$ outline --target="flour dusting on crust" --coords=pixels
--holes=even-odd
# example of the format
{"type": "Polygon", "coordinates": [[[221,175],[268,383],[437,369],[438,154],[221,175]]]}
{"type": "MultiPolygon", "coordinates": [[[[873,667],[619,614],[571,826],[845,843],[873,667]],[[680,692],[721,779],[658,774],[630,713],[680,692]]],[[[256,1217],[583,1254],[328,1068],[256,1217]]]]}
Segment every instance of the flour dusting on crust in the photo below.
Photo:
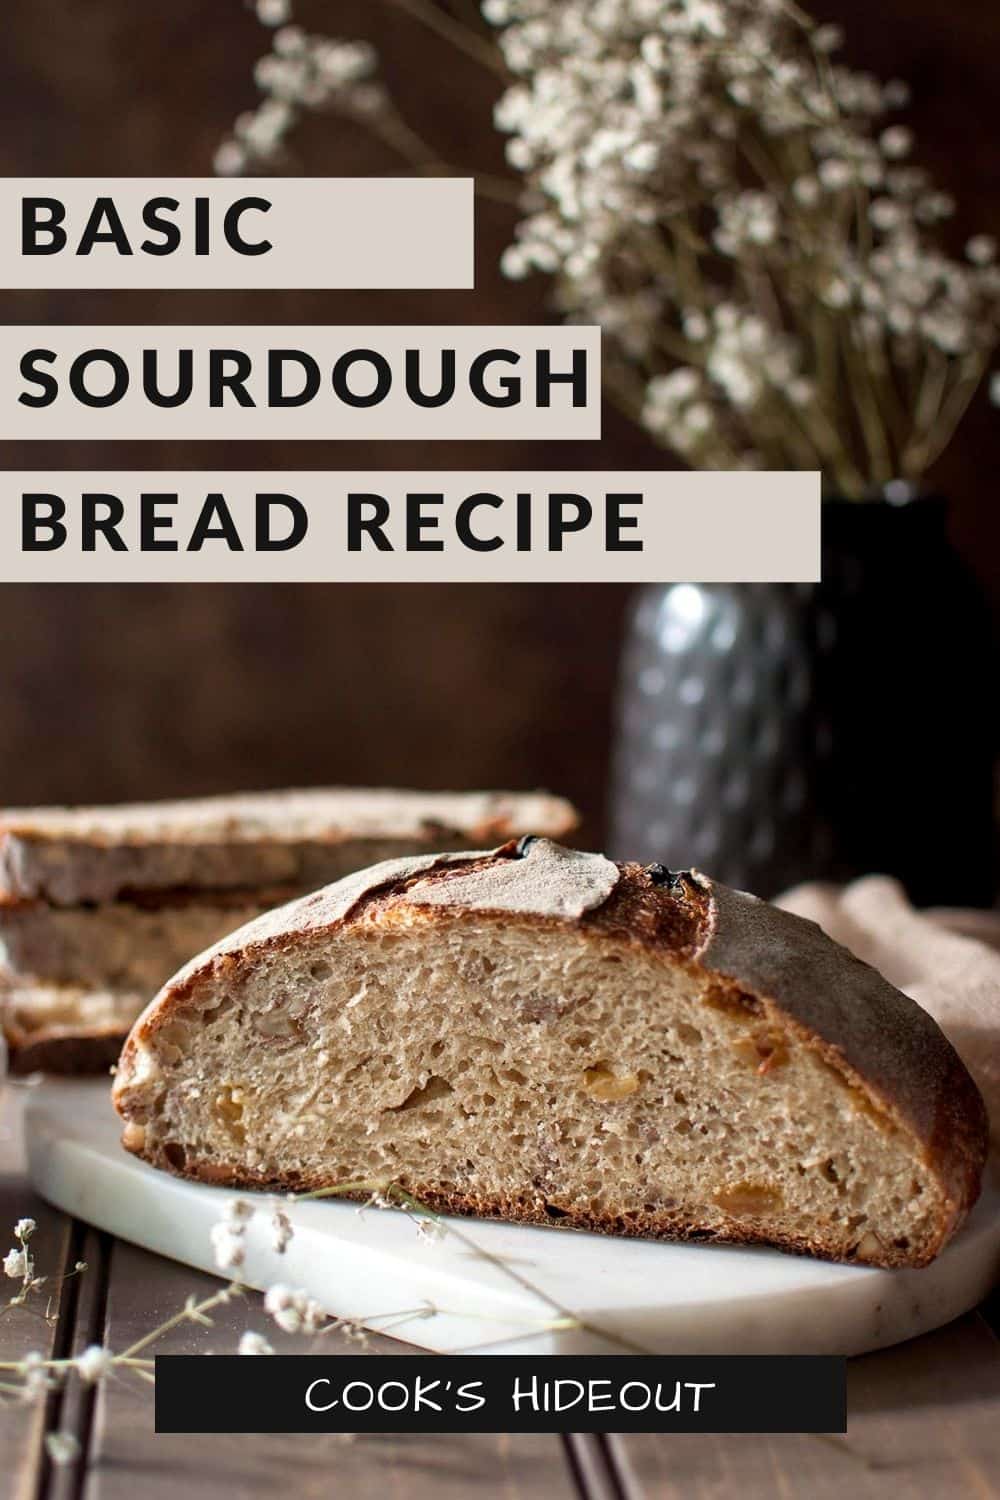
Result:
{"type": "Polygon", "coordinates": [[[406,892],[405,900],[413,905],[458,906],[471,910],[522,913],[573,921],[604,904],[615,888],[621,875],[617,865],[600,854],[586,853],[563,847],[543,837],[526,840],[522,857],[497,861],[468,869],[445,880],[420,881],[406,892]]]}

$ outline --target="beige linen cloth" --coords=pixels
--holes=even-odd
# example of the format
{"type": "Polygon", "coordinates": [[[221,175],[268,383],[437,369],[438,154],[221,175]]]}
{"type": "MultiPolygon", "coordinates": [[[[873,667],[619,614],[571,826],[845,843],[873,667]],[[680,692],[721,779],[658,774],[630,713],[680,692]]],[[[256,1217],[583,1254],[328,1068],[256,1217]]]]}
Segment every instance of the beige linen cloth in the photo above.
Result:
{"type": "Polygon", "coordinates": [[[898,882],[882,876],[867,876],[845,887],[816,884],[800,885],[778,898],[777,905],[817,922],[829,935],[879,971],[926,1010],[946,1034],[981,1089],[989,1113],[994,1153],[1000,1145],[1000,913],[943,910],[920,912],[912,907],[898,882]]]}

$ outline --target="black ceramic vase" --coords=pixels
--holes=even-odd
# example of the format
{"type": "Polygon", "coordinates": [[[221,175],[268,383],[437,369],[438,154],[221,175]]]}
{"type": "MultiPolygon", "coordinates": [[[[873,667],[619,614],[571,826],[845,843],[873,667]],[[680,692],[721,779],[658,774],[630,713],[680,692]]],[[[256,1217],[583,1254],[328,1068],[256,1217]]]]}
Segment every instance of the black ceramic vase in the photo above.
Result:
{"type": "Polygon", "coordinates": [[[947,540],[943,502],[919,497],[906,502],[824,503],[822,583],[813,585],[745,584],[645,586],[634,601],[623,660],[612,790],[611,849],[619,857],[699,866],[724,881],[769,896],[804,878],[843,880],[874,871],[900,877],[916,903],[990,905],[995,892],[993,793],[997,676],[989,616],[975,584],[947,540]]]}

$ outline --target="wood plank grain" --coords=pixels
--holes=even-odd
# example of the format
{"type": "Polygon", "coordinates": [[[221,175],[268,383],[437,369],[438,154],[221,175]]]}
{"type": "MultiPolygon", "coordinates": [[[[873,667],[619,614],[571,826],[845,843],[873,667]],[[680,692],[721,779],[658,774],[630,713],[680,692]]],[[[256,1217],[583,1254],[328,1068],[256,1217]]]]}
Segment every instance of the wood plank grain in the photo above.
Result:
{"type": "MultiPolygon", "coordinates": [[[[151,1387],[124,1376],[104,1385],[97,1402],[82,1494],[86,1500],[174,1500],[183,1492],[187,1500],[233,1500],[277,1494],[297,1500],[328,1496],[335,1475],[337,1490],[357,1500],[398,1495],[410,1500],[456,1500],[474,1488],[488,1488],[513,1500],[560,1500],[576,1492],[557,1437],[404,1435],[342,1437],[314,1436],[156,1435],[153,1430],[153,1403],[151,1387]]],[[[109,1347],[120,1350],[178,1310],[190,1295],[208,1296],[220,1283],[118,1241],[112,1251],[105,1332],[109,1347]]],[[[265,1332],[278,1352],[340,1354],[361,1352],[340,1334],[314,1340],[280,1334],[265,1317],[254,1294],[213,1313],[214,1329],[180,1326],[155,1347],[159,1353],[232,1353],[244,1328],[265,1332]]],[[[367,1352],[419,1353],[386,1337],[373,1337],[367,1352]]]]}
{"type": "Polygon", "coordinates": [[[1000,1344],[983,1319],[973,1314],[939,1331],[893,1349],[850,1361],[848,1368],[848,1432],[846,1437],[802,1435],[664,1435],[618,1436],[614,1441],[626,1494],[635,1485],[653,1500],[719,1500],[739,1495],[741,1500],[831,1500],[849,1492],[854,1500],[945,1500],[987,1500],[1000,1494],[1000,1344]]]}
{"type": "MultiPolygon", "coordinates": [[[[83,1476],[87,1469],[97,1391],[96,1386],[83,1382],[75,1372],[67,1379],[59,1399],[51,1404],[48,1414],[47,1430],[76,1441],[77,1453],[64,1463],[54,1464],[47,1453],[41,1457],[38,1492],[45,1500],[78,1500],[83,1476]]],[[[105,1335],[105,1313],[112,1239],[106,1234],[74,1221],[81,1257],[87,1265],[87,1271],[80,1281],[71,1320],[60,1321],[61,1357],[78,1358],[89,1345],[102,1345],[105,1335]]]]}
{"type": "MultiPolygon", "coordinates": [[[[70,1220],[35,1196],[24,1178],[21,1115],[25,1086],[5,1084],[0,1095],[0,1258],[13,1243],[13,1226],[20,1217],[33,1217],[38,1225],[31,1242],[37,1274],[52,1278],[52,1309],[47,1293],[32,1299],[30,1306],[0,1312],[0,1361],[20,1360],[31,1350],[52,1358],[58,1351],[61,1333],[57,1313],[61,1309],[64,1328],[70,1324],[79,1286],[72,1282],[59,1287],[59,1277],[75,1257],[70,1220]],[[43,1315],[50,1309],[51,1321],[43,1315]]],[[[12,1500],[36,1500],[44,1450],[44,1435],[58,1400],[57,1396],[28,1405],[12,1397],[0,1403],[0,1471],[4,1476],[4,1494],[12,1500]]],[[[17,1289],[13,1282],[4,1282],[1,1300],[4,1305],[17,1289]]]]}

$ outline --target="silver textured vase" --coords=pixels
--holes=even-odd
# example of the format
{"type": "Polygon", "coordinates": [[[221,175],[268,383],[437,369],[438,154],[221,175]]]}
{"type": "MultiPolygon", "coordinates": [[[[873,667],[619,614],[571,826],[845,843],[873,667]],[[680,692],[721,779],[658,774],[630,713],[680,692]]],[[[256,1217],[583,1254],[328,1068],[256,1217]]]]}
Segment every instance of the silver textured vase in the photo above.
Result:
{"type": "Polygon", "coordinates": [[[703,868],[725,882],[769,896],[804,878],[846,879],[873,871],[899,876],[918,902],[990,904],[995,891],[993,786],[996,663],[987,613],[978,590],[947,541],[942,502],[922,498],[906,504],[826,502],[821,584],[682,584],[643,587],[633,602],[622,663],[611,802],[610,847],[615,856],[703,868]]]}

